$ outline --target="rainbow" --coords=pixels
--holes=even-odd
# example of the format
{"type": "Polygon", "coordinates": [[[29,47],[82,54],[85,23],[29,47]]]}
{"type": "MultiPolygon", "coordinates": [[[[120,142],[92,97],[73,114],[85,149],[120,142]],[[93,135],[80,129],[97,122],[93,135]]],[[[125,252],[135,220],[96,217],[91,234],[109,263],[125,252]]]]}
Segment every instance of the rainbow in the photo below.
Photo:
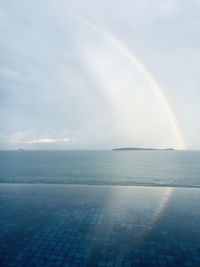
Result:
{"type": "MultiPolygon", "coordinates": [[[[180,127],[179,122],[175,113],[168,99],[159,83],[151,73],[146,67],[133,53],[130,48],[129,48],[119,39],[115,36],[109,32],[104,30],[96,24],[84,17],[82,15],[81,17],[93,30],[101,35],[109,42],[115,47],[135,66],[143,76],[150,86],[153,91],[160,102],[166,114],[169,119],[171,125],[177,141],[177,147],[180,149],[186,149],[186,142],[183,134],[180,127]]],[[[176,189],[173,187],[166,187],[163,197],[157,209],[156,210],[152,219],[150,222],[150,230],[145,233],[144,237],[149,234],[154,227],[162,216],[173,194],[176,189]]]]}
{"type": "Polygon", "coordinates": [[[177,147],[180,149],[186,149],[186,144],[185,139],[183,135],[176,115],[165,94],[163,90],[156,79],[155,79],[151,73],[145,66],[132,52],[124,43],[112,34],[93,23],[91,21],[84,17],[84,21],[94,30],[100,34],[108,41],[120,51],[133,65],[137,67],[137,68],[144,77],[146,81],[150,84],[151,89],[152,89],[162,105],[169,119],[177,141],[177,147]]]}

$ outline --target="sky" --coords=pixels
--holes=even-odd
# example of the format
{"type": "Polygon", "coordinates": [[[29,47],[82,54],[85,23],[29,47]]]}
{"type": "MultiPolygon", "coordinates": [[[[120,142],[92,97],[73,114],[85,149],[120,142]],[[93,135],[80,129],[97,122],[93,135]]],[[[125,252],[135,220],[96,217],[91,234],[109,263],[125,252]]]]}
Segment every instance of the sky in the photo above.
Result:
{"type": "Polygon", "coordinates": [[[200,0],[134,0],[108,0],[75,0],[71,1],[39,0],[26,0],[12,1],[0,0],[0,149],[108,149],[125,146],[188,149],[200,149],[200,126],[199,121],[200,107],[199,103],[200,95],[200,37],[199,33],[200,23],[200,0]]]}

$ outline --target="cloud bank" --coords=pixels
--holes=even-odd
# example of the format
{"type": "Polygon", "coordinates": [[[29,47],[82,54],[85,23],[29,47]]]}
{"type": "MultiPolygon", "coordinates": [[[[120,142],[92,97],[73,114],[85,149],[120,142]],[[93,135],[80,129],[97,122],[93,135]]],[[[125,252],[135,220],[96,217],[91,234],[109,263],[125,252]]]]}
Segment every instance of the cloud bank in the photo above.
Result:
{"type": "Polygon", "coordinates": [[[24,142],[27,144],[49,144],[56,143],[60,143],[64,142],[64,143],[69,141],[69,138],[65,137],[66,138],[60,138],[56,139],[50,138],[44,138],[40,139],[28,140],[24,142]]]}

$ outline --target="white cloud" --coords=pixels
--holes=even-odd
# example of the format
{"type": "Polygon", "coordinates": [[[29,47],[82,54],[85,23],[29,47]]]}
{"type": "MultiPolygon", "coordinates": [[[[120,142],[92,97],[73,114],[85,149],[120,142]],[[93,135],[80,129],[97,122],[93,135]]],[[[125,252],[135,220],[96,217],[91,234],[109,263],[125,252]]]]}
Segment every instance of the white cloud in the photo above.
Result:
{"type": "Polygon", "coordinates": [[[50,144],[61,144],[68,143],[70,140],[71,139],[67,137],[62,134],[58,134],[56,138],[54,134],[54,137],[45,137],[39,136],[35,133],[31,132],[26,132],[21,131],[8,135],[0,135],[0,143],[5,143],[14,145],[18,145],[22,144],[25,145],[50,144]]]}
{"type": "Polygon", "coordinates": [[[25,141],[25,143],[30,144],[46,144],[57,143],[68,142],[69,140],[70,139],[66,137],[64,138],[57,138],[59,139],[47,138],[37,139],[29,140],[25,141]]]}

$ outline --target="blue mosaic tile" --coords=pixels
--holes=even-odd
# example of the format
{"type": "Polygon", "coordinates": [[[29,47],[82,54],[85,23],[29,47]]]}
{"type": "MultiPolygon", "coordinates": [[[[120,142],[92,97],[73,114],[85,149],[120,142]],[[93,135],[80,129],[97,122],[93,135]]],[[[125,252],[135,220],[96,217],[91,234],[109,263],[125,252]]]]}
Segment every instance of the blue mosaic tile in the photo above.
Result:
{"type": "Polygon", "coordinates": [[[144,187],[84,186],[31,185],[0,185],[0,210],[1,214],[0,221],[0,266],[40,267],[51,266],[70,267],[74,266],[85,267],[106,266],[104,267],[153,266],[179,266],[184,267],[189,266],[200,267],[200,214],[198,204],[200,200],[200,189],[186,189],[182,188],[174,190],[170,198],[163,206],[165,191],[171,189],[144,187]]]}

